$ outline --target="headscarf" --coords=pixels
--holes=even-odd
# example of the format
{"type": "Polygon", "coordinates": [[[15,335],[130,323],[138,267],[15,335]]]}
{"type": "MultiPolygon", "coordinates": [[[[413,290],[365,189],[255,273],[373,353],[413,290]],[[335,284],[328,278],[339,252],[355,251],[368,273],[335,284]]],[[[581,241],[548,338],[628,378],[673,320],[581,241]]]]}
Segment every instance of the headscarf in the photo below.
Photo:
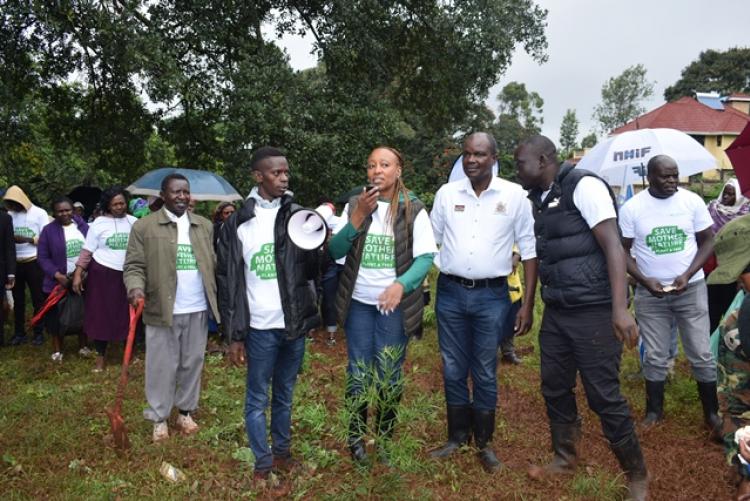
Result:
{"type": "Polygon", "coordinates": [[[132,215],[137,218],[141,218],[150,213],[150,209],[146,200],[142,198],[132,198],[129,203],[129,208],[132,215]]]}
{"type": "Polygon", "coordinates": [[[724,185],[717,198],[711,201],[708,206],[709,212],[714,222],[712,228],[715,235],[725,224],[738,217],[750,213],[750,202],[742,193],[737,179],[733,177],[728,180],[724,185]],[[722,195],[726,187],[732,185],[734,188],[736,196],[734,205],[725,205],[721,203],[722,195]]]}

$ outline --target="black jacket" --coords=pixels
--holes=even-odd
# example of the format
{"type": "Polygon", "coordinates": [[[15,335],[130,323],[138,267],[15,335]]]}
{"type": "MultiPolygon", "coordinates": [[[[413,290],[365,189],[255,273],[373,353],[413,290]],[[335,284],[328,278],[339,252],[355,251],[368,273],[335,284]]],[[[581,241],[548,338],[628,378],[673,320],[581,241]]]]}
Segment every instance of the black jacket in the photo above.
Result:
{"type": "Polygon", "coordinates": [[[11,216],[4,210],[0,210],[0,284],[6,283],[8,275],[15,275],[16,269],[16,254],[14,234],[14,230],[11,216]]]}
{"type": "MultiPolygon", "coordinates": [[[[544,202],[540,201],[541,189],[530,190],[529,198],[532,202],[535,221],[536,248],[539,267],[539,277],[541,284],[541,296],[547,306],[562,308],[569,308],[608,304],[611,303],[611,291],[606,258],[588,225],[573,201],[573,193],[578,183],[583,177],[596,175],[586,170],[576,169],[569,165],[563,165],[548,195],[544,202]]],[[[613,205],[616,207],[615,197],[607,184],[613,205]]]]}
{"type": "MultiPolygon", "coordinates": [[[[281,206],[276,216],[274,233],[276,270],[287,336],[291,340],[299,338],[320,325],[316,296],[316,289],[314,281],[318,279],[321,255],[319,251],[305,251],[295,246],[287,236],[286,228],[288,220],[292,213],[301,207],[293,203],[291,196],[286,195],[282,197],[281,206]]],[[[246,265],[243,257],[242,244],[237,235],[237,228],[255,216],[255,199],[249,198],[242,208],[230,217],[222,226],[217,246],[217,281],[219,309],[225,335],[232,341],[243,341],[250,327],[251,312],[247,300],[245,275],[246,265]]]]}

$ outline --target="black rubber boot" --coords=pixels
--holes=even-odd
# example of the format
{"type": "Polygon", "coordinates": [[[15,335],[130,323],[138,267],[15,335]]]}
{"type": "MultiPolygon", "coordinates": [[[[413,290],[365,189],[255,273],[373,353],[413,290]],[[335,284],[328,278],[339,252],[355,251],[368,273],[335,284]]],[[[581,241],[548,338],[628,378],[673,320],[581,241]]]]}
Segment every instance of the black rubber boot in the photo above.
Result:
{"type": "Polygon", "coordinates": [[[539,479],[549,475],[570,474],[574,473],[578,462],[577,447],[581,437],[581,419],[579,416],[576,421],[570,424],[550,423],[550,427],[552,447],[554,455],[552,459],[548,464],[541,466],[533,466],[527,471],[532,478],[539,479]]]}
{"type": "Polygon", "coordinates": [[[663,420],[663,405],[664,399],[665,381],[653,381],[645,380],[646,394],[646,414],[641,424],[646,427],[652,426],[663,420]]]}
{"type": "Polygon", "coordinates": [[[402,391],[397,388],[390,388],[380,393],[380,400],[375,419],[377,434],[377,440],[376,438],[378,460],[386,466],[390,466],[390,461],[388,455],[388,446],[383,442],[390,442],[392,438],[396,424],[398,407],[402,396],[402,391]]]}
{"type": "Polygon", "coordinates": [[[723,443],[722,429],[723,425],[722,419],[718,416],[718,407],[717,386],[716,382],[697,382],[698,391],[701,402],[703,408],[704,420],[706,426],[710,432],[710,437],[714,442],[723,443]]]}
{"type": "Polygon", "coordinates": [[[491,447],[491,444],[495,426],[495,411],[485,411],[473,410],[473,431],[476,445],[479,450],[477,455],[484,470],[489,473],[493,473],[497,471],[502,467],[502,463],[496,456],[494,451],[491,447]]]}
{"type": "Polygon", "coordinates": [[[367,462],[367,454],[364,440],[364,436],[366,432],[368,408],[366,402],[354,410],[349,421],[349,434],[348,443],[352,459],[357,463],[361,464],[367,462]]]}
{"type": "Polygon", "coordinates": [[[616,444],[611,444],[610,446],[626,476],[628,492],[627,500],[646,501],[648,494],[648,474],[640,445],[635,432],[616,444]]]}
{"type": "Polygon", "coordinates": [[[447,405],[448,440],[445,445],[430,452],[430,456],[434,458],[441,458],[448,457],[463,446],[469,444],[471,439],[472,414],[472,410],[471,406],[453,406],[447,405]]]}

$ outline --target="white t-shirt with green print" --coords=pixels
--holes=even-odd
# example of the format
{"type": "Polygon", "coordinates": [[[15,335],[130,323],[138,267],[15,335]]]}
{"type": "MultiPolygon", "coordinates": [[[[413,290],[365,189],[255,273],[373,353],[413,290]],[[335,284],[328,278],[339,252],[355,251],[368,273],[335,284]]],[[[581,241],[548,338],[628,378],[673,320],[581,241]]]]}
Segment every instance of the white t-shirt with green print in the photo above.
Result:
{"type": "MultiPolygon", "coordinates": [[[[372,221],[367,234],[352,298],[364,304],[373,305],[378,305],[378,298],[387,287],[394,283],[397,278],[392,224],[386,219],[390,204],[379,200],[377,210],[372,213],[372,221]]],[[[427,212],[423,209],[417,215],[414,221],[412,255],[416,257],[425,254],[431,254],[438,253],[430,220],[427,212]]],[[[335,232],[337,232],[348,223],[349,208],[347,203],[335,232]]]]}
{"type": "Polygon", "coordinates": [[[85,237],[78,228],[76,223],[73,222],[63,227],[66,247],[66,273],[69,274],[75,271],[75,263],[77,262],[80,252],[84,245],[85,237]]]}
{"type": "Polygon", "coordinates": [[[189,235],[190,223],[187,211],[180,218],[166,210],[171,220],[176,221],[178,233],[176,264],[177,284],[173,314],[185,314],[205,311],[208,307],[201,272],[200,274],[189,235]]]}
{"type": "MultiPolygon", "coordinates": [[[[12,218],[13,222],[14,234],[20,236],[32,238],[38,238],[42,230],[49,222],[49,217],[47,213],[39,207],[32,205],[28,211],[23,212],[7,211],[12,218]]],[[[37,256],[37,246],[30,243],[16,243],[16,257],[18,261],[22,260],[32,258],[37,256]]]]}
{"type": "Polygon", "coordinates": [[[275,221],[279,208],[264,208],[256,204],[254,217],[240,225],[237,230],[238,238],[242,244],[247,297],[251,321],[250,325],[253,329],[264,330],[285,328],[285,324],[277,278],[275,255],[275,246],[274,231],[275,221]]]}
{"type": "Polygon", "coordinates": [[[122,271],[130,232],[133,224],[138,220],[133,216],[127,215],[121,218],[116,218],[109,216],[100,216],[89,227],[84,248],[93,254],[93,258],[98,264],[117,271],[122,271]]]}
{"type": "MultiPolygon", "coordinates": [[[[671,284],[677,277],[688,269],[698,250],[695,234],[712,226],[713,222],[704,202],[698,195],[685,189],[679,188],[676,193],[665,199],[654,198],[646,189],[627,201],[621,208],[619,222],[623,237],[633,239],[633,252],[639,271],[646,276],[656,278],[664,285],[671,284]]],[[[704,279],[704,273],[701,269],[690,278],[689,283],[704,279]]]]}

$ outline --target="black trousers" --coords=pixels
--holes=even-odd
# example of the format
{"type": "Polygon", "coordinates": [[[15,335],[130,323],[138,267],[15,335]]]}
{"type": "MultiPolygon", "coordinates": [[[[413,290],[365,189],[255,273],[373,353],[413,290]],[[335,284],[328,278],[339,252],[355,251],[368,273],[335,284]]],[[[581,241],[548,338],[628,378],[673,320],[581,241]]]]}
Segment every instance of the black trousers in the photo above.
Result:
{"type": "Polygon", "coordinates": [[[611,307],[606,305],[571,309],[556,309],[548,306],[545,310],[540,331],[542,390],[549,420],[557,424],[570,424],[576,421],[578,415],[575,397],[576,375],[580,373],[589,407],[600,417],[603,433],[610,443],[614,444],[629,436],[633,430],[633,423],[628,404],[620,392],[619,371],[623,345],[616,339],[612,325],[611,307]]]}
{"type": "MultiPolygon", "coordinates": [[[[23,335],[25,332],[25,322],[26,300],[25,290],[28,285],[34,309],[34,313],[38,312],[46,298],[42,290],[43,272],[37,261],[34,261],[22,263],[17,263],[15,279],[15,285],[12,291],[14,302],[14,312],[15,324],[14,331],[16,335],[23,335]]],[[[34,329],[34,334],[43,334],[43,322],[40,322],[34,329]]]]}

